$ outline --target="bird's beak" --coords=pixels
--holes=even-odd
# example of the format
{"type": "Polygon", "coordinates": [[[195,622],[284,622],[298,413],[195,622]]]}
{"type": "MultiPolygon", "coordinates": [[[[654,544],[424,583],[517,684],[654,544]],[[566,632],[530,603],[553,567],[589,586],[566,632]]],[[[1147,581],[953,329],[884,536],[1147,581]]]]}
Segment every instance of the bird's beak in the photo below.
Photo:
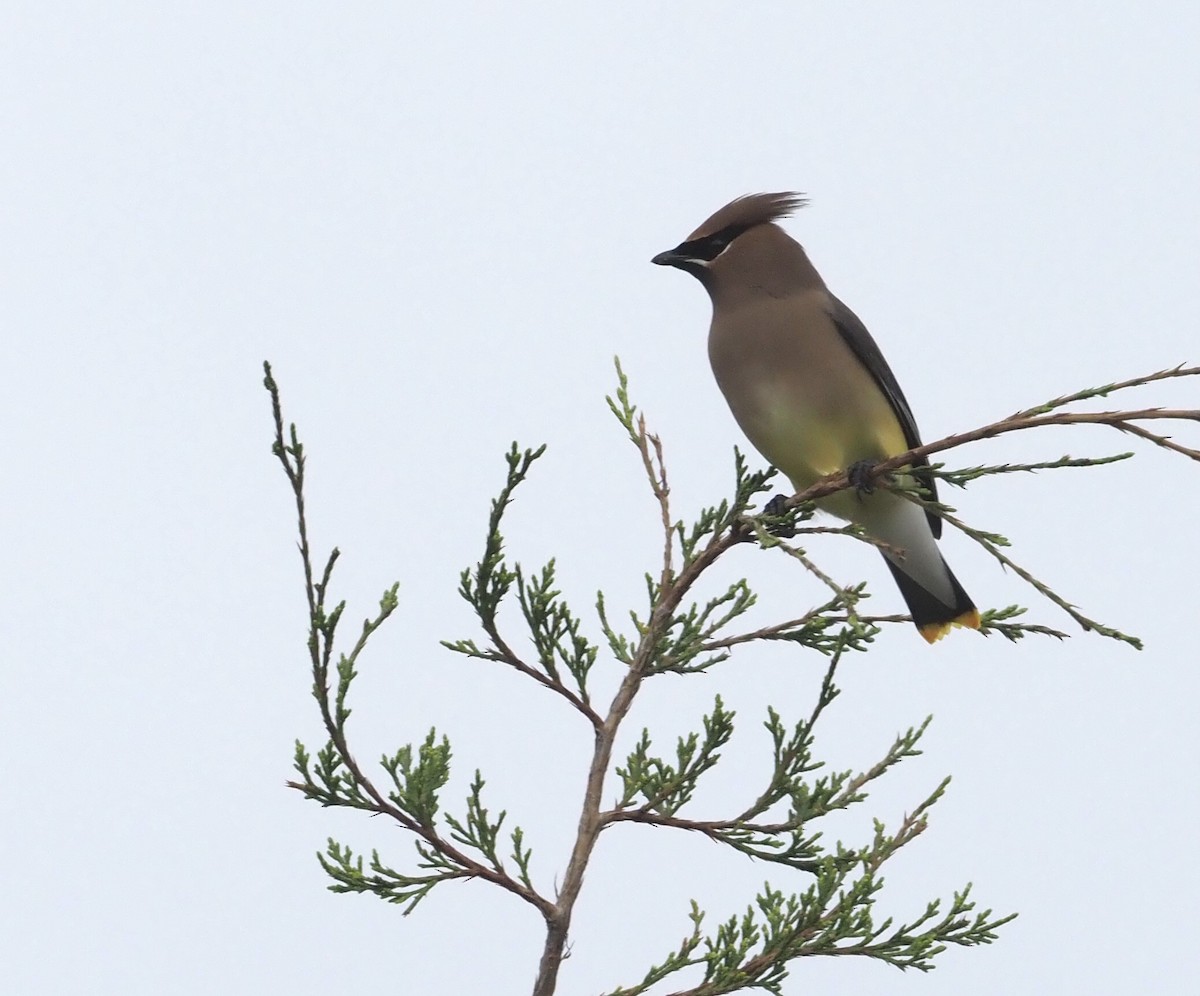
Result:
{"type": "Polygon", "coordinates": [[[652,258],[651,262],[657,265],[678,267],[686,258],[677,248],[669,251],[662,252],[652,258]]]}

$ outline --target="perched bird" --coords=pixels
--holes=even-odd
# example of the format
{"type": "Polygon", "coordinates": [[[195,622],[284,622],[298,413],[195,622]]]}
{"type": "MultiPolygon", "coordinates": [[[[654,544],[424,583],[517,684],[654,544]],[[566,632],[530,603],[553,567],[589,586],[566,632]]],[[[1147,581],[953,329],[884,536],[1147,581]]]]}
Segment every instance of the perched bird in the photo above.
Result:
{"type": "MultiPolygon", "coordinates": [[[[739,426],[762,455],[787,476],[798,492],[831,473],[843,472],[894,456],[921,444],[913,413],[882,353],[858,317],[829,291],[802,247],[774,223],[807,203],[802,195],[786,192],[744,195],[719,210],[675,248],[654,257],[652,263],[680,268],[696,277],[708,292],[714,308],[707,346],[713,372],[739,426]]],[[[860,525],[868,535],[889,545],[881,550],[921,635],[932,644],[954,625],[979,628],[979,612],[949,568],[935,543],[941,532],[941,519],[891,491],[858,489],[839,492],[817,503],[823,510],[860,525]]],[[[918,473],[927,460],[914,461],[915,474],[936,497],[933,478],[918,473]]]]}

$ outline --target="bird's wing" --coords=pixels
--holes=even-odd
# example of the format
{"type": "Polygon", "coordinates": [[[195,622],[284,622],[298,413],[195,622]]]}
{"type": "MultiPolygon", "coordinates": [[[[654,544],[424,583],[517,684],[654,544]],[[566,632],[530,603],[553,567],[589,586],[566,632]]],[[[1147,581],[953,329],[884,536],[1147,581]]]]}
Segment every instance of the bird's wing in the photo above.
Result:
{"type": "MultiPolygon", "coordinates": [[[[921,446],[920,437],[912,411],[893,373],[879,348],[861,320],[836,296],[829,294],[828,312],[842,338],[872,376],[891,404],[910,448],[921,446]]],[[[932,476],[917,471],[915,475],[929,492],[933,499],[937,500],[936,483],[932,476]]],[[[927,515],[935,538],[941,536],[942,519],[930,511],[927,515]]],[[[926,457],[914,461],[914,469],[929,466],[926,457]]]]}

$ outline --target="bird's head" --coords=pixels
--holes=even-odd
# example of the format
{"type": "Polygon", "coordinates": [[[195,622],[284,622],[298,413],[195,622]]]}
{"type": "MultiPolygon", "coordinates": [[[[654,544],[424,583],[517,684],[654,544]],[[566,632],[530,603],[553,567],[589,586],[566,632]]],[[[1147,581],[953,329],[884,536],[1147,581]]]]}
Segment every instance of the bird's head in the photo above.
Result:
{"type": "Polygon", "coordinates": [[[797,276],[795,268],[800,259],[807,265],[802,249],[774,222],[793,213],[808,202],[803,195],[795,192],[747,194],[734,200],[717,211],[675,248],[658,254],[651,261],[658,265],[672,266],[692,274],[714,295],[722,286],[747,281],[759,283],[765,278],[774,284],[773,272],[782,268],[797,276]]]}

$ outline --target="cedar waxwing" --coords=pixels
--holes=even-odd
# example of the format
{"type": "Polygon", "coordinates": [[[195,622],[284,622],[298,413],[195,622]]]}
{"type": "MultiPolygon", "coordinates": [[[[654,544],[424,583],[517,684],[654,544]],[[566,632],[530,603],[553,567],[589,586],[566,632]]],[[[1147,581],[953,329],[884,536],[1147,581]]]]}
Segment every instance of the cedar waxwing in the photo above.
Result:
{"type": "MultiPolygon", "coordinates": [[[[654,257],[652,263],[677,267],[695,276],[709,293],[714,310],[707,344],[712,370],[736,420],[753,445],[801,491],[825,475],[846,471],[862,461],[876,462],[921,445],[915,420],[895,377],[870,334],[856,315],[829,291],[802,248],[774,222],[806,204],[802,195],[784,192],[742,196],[719,210],[677,247],[654,257]]],[[[860,525],[868,535],[889,545],[881,551],[922,636],[932,644],[956,624],[978,629],[980,614],[943,559],[935,541],[941,532],[941,519],[882,487],[869,493],[851,488],[817,502],[821,509],[860,525]]],[[[921,477],[921,482],[937,498],[933,478],[921,477]]]]}

